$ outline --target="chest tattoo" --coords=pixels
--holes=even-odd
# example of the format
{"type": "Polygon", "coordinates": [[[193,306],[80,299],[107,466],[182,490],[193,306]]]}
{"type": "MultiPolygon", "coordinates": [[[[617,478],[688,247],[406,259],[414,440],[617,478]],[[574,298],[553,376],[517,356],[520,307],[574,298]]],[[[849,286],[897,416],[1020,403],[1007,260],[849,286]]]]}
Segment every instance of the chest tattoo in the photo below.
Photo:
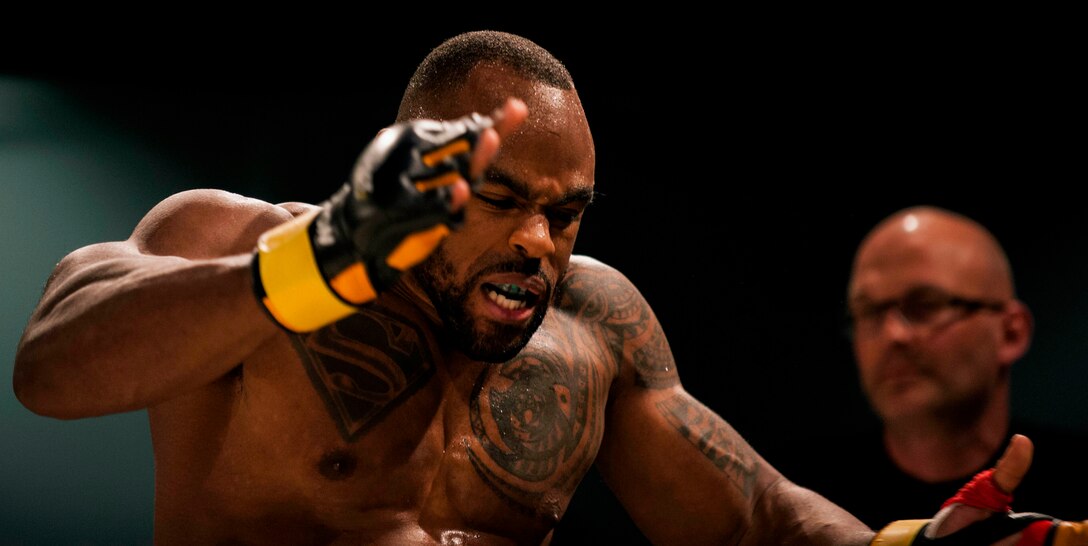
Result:
{"type": "Polygon", "coordinates": [[[601,433],[600,421],[595,414],[604,394],[592,366],[574,364],[572,352],[556,350],[557,346],[549,345],[547,349],[528,348],[508,363],[485,368],[476,381],[470,401],[470,422],[475,441],[467,445],[468,456],[479,476],[512,507],[531,516],[552,519],[558,518],[563,509],[560,499],[567,499],[595,456],[601,433]]]}
{"type": "Polygon", "coordinates": [[[315,332],[302,336],[293,336],[294,346],[304,365],[315,389],[324,401],[332,418],[346,441],[353,441],[424,384],[433,376],[435,364],[422,331],[412,323],[386,310],[376,311],[367,309],[315,332]]]}

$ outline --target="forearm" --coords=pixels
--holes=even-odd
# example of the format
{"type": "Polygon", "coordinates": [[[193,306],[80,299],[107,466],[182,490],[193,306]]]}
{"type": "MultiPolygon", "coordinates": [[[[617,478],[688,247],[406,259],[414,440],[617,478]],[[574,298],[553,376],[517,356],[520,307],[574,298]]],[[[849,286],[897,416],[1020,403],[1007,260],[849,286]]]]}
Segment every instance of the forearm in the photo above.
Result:
{"type": "Polygon", "coordinates": [[[119,259],[97,267],[94,271],[72,275],[50,288],[28,326],[16,355],[14,383],[17,396],[31,411],[60,418],[86,417],[143,408],[221,377],[278,330],[263,314],[253,295],[249,254],[206,260],[152,257],[119,259]]]}
{"type": "Polygon", "coordinates": [[[779,544],[853,546],[867,546],[876,533],[855,517],[815,492],[796,485],[784,478],[780,478],[764,490],[755,501],[751,525],[740,543],[744,545],[779,544]]]}

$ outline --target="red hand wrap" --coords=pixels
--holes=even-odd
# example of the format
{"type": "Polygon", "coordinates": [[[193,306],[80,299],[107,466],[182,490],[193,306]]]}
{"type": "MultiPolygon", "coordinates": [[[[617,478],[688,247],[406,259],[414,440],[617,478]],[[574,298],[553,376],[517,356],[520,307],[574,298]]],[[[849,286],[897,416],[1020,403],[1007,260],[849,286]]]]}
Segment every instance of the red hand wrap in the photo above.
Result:
{"type": "Polygon", "coordinates": [[[943,504],[942,508],[958,503],[995,512],[1008,512],[1011,508],[1012,495],[1001,490],[997,485],[993,477],[994,469],[988,469],[977,474],[974,478],[943,504]]]}
{"type": "Polygon", "coordinates": [[[1055,524],[1050,521],[1038,521],[1033,523],[1023,530],[1020,540],[1017,542],[1017,546],[1041,546],[1045,545],[1050,531],[1055,524]]]}

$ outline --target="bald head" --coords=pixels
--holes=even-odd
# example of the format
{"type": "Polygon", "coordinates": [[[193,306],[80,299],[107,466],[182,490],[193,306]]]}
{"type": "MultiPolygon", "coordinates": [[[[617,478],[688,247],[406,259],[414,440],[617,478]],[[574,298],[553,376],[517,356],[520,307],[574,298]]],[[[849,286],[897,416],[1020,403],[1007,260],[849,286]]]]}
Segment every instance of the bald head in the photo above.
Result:
{"type": "Polygon", "coordinates": [[[924,206],[904,209],[883,220],[866,236],[856,253],[849,292],[854,296],[860,290],[881,292],[882,278],[889,278],[891,271],[910,272],[909,278],[918,283],[936,286],[964,296],[1003,300],[1015,297],[1014,283],[1007,257],[995,237],[984,227],[965,216],[940,208],[924,206]]]}

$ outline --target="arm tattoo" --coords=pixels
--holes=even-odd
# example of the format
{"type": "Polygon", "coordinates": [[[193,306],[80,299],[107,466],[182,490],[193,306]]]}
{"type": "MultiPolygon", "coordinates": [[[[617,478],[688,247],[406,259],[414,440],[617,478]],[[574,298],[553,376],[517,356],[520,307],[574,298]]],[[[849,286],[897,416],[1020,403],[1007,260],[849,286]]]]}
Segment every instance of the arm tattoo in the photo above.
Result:
{"type": "Polygon", "coordinates": [[[727,476],[747,498],[751,499],[759,471],[759,465],[754,452],[735,430],[712,411],[687,395],[679,394],[657,403],[658,409],[673,427],[689,442],[697,447],[699,451],[727,476]]]}
{"type": "Polygon", "coordinates": [[[677,384],[679,380],[675,370],[675,362],[665,334],[646,301],[632,284],[621,277],[610,275],[595,275],[583,269],[568,276],[564,284],[564,305],[574,309],[580,320],[600,325],[606,342],[624,361],[628,360],[635,366],[635,383],[644,388],[657,389],[666,388],[677,384]]]}
{"type": "Polygon", "coordinates": [[[599,411],[603,406],[604,391],[597,370],[557,343],[548,343],[542,348],[529,347],[514,359],[502,365],[486,367],[477,379],[470,401],[470,422],[476,442],[466,443],[466,451],[477,473],[488,486],[516,510],[554,525],[564,510],[558,499],[568,498],[592,463],[603,432],[599,411]]]}
{"type": "Polygon", "coordinates": [[[434,362],[423,334],[415,324],[384,309],[365,309],[329,326],[304,336],[292,336],[293,343],[317,392],[323,399],[332,418],[345,441],[353,441],[378,422],[392,409],[405,400],[434,375],[434,362]]]}
{"type": "Polygon", "coordinates": [[[675,364],[672,353],[660,324],[654,319],[652,328],[648,337],[646,337],[643,344],[639,346],[633,351],[632,358],[637,373],[635,380],[637,385],[650,389],[661,389],[673,386],[679,383],[679,379],[675,369],[675,364]]]}

